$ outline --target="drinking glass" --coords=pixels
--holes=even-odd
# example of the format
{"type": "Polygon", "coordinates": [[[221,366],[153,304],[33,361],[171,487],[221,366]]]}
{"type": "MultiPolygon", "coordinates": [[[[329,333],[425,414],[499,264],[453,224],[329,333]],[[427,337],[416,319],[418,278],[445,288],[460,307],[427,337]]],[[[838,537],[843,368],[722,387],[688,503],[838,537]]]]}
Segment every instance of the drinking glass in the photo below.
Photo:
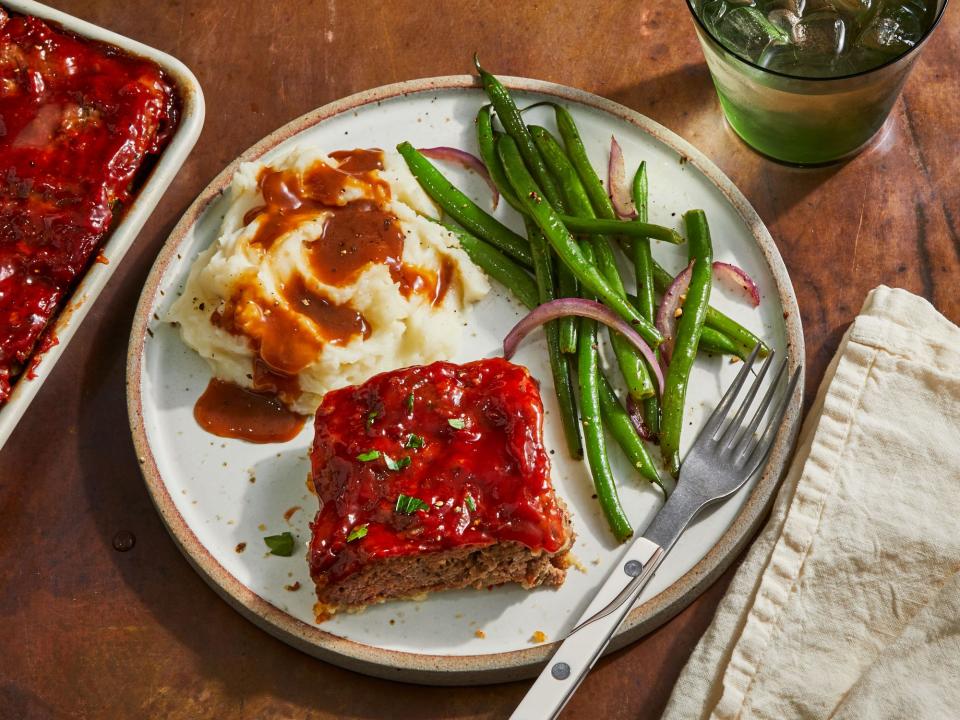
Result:
{"type": "Polygon", "coordinates": [[[905,53],[871,69],[835,77],[801,77],[764,68],[727,50],[696,13],[695,0],[687,0],[704,54],[725,115],[734,130],[750,147],[778,161],[802,165],[824,164],[850,157],[864,148],[883,125],[915,61],[942,17],[948,0],[938,0],[933,22],[916,44],[905,53]]]}

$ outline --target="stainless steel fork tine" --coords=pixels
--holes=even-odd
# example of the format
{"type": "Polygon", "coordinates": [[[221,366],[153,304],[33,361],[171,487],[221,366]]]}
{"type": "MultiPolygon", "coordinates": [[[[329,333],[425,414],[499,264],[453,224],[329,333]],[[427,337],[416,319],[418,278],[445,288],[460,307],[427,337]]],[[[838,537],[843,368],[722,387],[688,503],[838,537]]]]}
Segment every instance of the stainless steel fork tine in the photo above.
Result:
{"type": "Polygon", "coordinates": [[[750,475],[763,463],[771,449],[777,433],[782,424],[783,417],[794,393],[800,377],[801,367],[799,366],[794,372],[787,387],[786,391],[778,403],[776,410],[771,416],[758,442],[757,446],[752,453],[747,464],[750,475]]]}
{"type": "Polygon", "coordinates": [[[699,437],[706,437],[713,438],[727,415],[729,409],[739,393],[746,379],[759,352],[761,346],[759,342],[745,361],[744,365],[714,411],[708,419],[699,437]]]}
{"type": "Polygon", "coordinates": [[[743,430],[736,443],[734,450],[734,462],[737,463],[751,453],[756,445],[755,435],[765,414],[771,403],[779,385],[785,373],[787,364],[787,358],[783,358],[776,373],[769,386],[761,402],[757,408],[748,427],[743,430]]]}
{"type": "Polygon", "coordinates": [[[743,422],[760,387],[768,369],[772,364],[776,353],[772,349],[768,357],[762,366],[748,389],[747,393],[740,406],[736,415],[726,427],[717,441],[723,443],[724,450],[730,449],[739,437],[739,432],[742,428],[743,422]]]}

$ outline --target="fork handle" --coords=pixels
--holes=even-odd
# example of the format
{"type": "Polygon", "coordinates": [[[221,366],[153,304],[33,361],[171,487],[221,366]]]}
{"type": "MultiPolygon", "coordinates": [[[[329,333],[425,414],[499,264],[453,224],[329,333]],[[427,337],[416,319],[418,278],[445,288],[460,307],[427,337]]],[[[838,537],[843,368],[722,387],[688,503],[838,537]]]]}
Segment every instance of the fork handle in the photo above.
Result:
{"type": "Polygon", "coordinates": [[[643,590],[665,553],[659,545],[642,537],[635,540],[617,566],[610,574],[581,617],[577,626],[568,634],[513,714],[510,720],[540,720],[556,718],[599,657],[643,590]]]}

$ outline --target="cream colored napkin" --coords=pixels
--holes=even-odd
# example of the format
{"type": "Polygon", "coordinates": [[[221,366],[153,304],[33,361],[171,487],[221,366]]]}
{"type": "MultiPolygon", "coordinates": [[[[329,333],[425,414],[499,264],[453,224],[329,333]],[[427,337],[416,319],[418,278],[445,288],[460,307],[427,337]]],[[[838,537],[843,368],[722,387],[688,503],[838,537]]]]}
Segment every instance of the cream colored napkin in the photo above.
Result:
{"type": "Polygon", "coordinates": [[[704,718],[835,719],[960,718],[960,331],[924,300],[905,291],[881,286],[871,292],[832,362],[800,435],[796,457],[776,500],[771,519],[747,555],[713,621],[681,674],[664,716],[665,720],[704,718]]]}

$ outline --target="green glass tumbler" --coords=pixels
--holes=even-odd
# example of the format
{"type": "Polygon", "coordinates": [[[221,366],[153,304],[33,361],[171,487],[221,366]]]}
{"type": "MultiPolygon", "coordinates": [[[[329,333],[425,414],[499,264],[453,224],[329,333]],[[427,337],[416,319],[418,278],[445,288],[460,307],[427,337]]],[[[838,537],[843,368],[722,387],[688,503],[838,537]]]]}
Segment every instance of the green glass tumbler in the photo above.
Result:
{"type": "Polygon", "coordinates": [[[867,146],[883,125],[915,61],[942,17],[948,0],[939,0],[934,20],[920,40],[907,52],[879,66],[857,73],[835,77],[799,77],[763,68],[728,51],[696,13],[694,0],[687,0],[704,54],[725,115],[731,127],[747,144],[759,152],[778,161],[801,165],[825,164],[851,157],[867,146]]]}

